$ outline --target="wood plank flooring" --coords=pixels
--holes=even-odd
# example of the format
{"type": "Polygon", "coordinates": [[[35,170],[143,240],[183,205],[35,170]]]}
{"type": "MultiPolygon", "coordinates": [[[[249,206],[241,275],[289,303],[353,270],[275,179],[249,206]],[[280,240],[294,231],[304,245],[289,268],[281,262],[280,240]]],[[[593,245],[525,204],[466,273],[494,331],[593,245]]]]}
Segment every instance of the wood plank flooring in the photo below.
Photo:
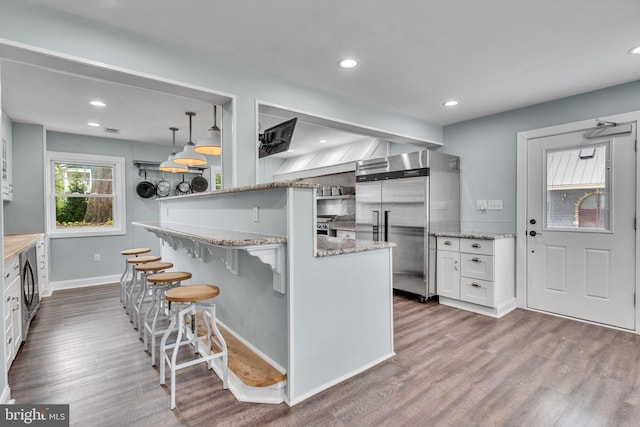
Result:
{"type": "Polygon", "coordinates": [[[295,406],[241,403],[221,387],[221,381],[202,364],[177,372],[177,409],[169,411],[169,389],[158,384],[158,368],[150,368],[150,356],[145,352],[119,302],[119,284],[56,292],[45,300],[32,325],[28,340],[23,346],[9,373],[12,396],[19,403],[70,403],[71,425],[80,426],[486,426],[640,426],[640,339],[637,335],[518,309],[499,320],[431,303],[424,305],[400,296],[394,297],[395,337],[396,357],[295,406]]]}

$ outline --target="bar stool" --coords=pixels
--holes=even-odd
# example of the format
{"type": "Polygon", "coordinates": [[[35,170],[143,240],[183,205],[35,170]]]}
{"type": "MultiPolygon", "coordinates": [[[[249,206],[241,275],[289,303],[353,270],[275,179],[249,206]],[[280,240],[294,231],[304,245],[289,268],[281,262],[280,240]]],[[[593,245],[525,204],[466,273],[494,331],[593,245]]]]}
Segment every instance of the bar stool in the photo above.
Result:
{"type": "Polygon", "coordinates": [[[132,265],[133,275],[132,279],[127,283],[125,285],[125,299],[124,304],[126,309],[129,314],[130,319],[133,323],[133,302],[132,300],[134,292],[138,285],[137,279],[138,275],[136,271],[135,272],[135,267],[141,264],[145,264],[161,260],[161,256],[152,255],[143,256],[135,257],[127,259],[127,263],[132,265]]]}
{"type": "Polygon", "coordinates": [[[142,282],[139,292],[134,292],[133,298],[134,328],[137,328],[139,333],[139,338],[142,338],[143,330],[141,326],[145,303],[149,301],[151,296],[148,290],[147,277],[151,274],[158,273],[173,267],[173,263],[168,262],[156,261],[135,266],[135,271],[141,274],[142,282]]]}
{"type": "Polygon", "coordinates": [[[165,292],[165,298],[171,305],[170,311],[171,321],[162,338],[160,346],[161,350],[160,356],[163,360],[160,366],[160,385],[165,384],[165,362],[169,365],[171,380],[171,398],[170,409],[174,409],[176,405],[175,400],[175,385],[176,371],[205,361],[211,369],[211,361],[217,358],[222,358],[223,384],[224,389],[228,389],[228,356],[226,343],[216,324],[215,305],[211,300],[220,294],[219,287],[212,285],[189,285],[170,289],[165,292]],[[196,344],[196,352],[200,341],[207,343],[208,353],[199,358],[180,363],[176,363],[179,347],[183,345],[196,344]],[[198,336],[198,331],[196,313],[196,309],[202,309],[204,322],[207,330],[206,335],[198,336]],[[184,320],[185,315],[191,315],[192,338],[188,338],[188,334],[184,320]],[[212,332],[221,351],[216,354],[211,347],[213,337],[212,332]],[[168,337],[177,329],[177,337],[175,343],[167,344],[168,337]],[[173,349],[171,356],[167,353],[168,349],[173,349]],[[205,308],[209,311],[210,317],[206,315],[205,308]],[[183,335],[187,335],[186,340],[182,341],[183,335]]]}
{"type": "MultiPolygon", "coordinates": [[[[129,267],[132,265],[128,263],[126,258],[125,260],[125,266],[124,271],[120,279],[121,289],[120,299],[124,304],[125,292],[125,280],[128,276],[133,274],[133,270],[129,267]]],[[[121,251],[120,254],[124,256],[137,256],[151,251],[151,248],[134,248],[121,251]]]]}
{"type": "Polygon", "coordinates": [[[152,303],[145,315],[144,326],[144,341],[145,349],[148,348],[151,354],[151,365],[156,366],[156,336],[162,335],[165,331],[167,327],[161,327],[158,323],[169,319],[167,307],[164,295],[164,291],[179,286],[182,281],[190,279],[193,276],[188,272],[164,272],[146,276],[147,284],[152,288],[152,303]],[[148,337],[151,337],[151,343],[149,348],[148,337]]]}

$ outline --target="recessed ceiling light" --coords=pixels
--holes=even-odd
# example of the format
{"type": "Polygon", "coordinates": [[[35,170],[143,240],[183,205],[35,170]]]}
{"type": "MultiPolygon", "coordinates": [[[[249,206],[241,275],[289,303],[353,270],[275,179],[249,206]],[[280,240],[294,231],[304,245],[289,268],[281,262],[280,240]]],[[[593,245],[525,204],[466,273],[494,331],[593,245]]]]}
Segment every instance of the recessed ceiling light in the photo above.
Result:
{"type": "Polygon", "coordinates": [[[95,127],[99,127],[102,126],[98,123],[94,122],[88,122],[87,125],[90,126],[95,127]]]}
{"type": "Polygon", "coordinates": [[[329,142],[325,139],[322,139],[318,141],[320,142],[318,143],[323,144],[329,142]]]}
{"type": "Polygon", "coordinates": [[[455,100],[450,100],[445,102],[442,104],[446,107],[452,107],[458,105],[459,102],[455,100]]]}
{"type": "Polygon", "coordinates": [[[104,107],[107,105],[103,102],[98,100],[93,100],[89,102],[92,105],[98,107],[104,107]]]}
{"type": "Polygon", "coordinates": [[[338,64],[341,68],[349,69],[357,67],[360,63],[355,59],[351,58],[347,58],[339,61],[338,64]]]}
{"type": "Polygon", "coordinates": [[[629,54],[640,54],[640,46],[636,46],[628,51],[629,54]]]}

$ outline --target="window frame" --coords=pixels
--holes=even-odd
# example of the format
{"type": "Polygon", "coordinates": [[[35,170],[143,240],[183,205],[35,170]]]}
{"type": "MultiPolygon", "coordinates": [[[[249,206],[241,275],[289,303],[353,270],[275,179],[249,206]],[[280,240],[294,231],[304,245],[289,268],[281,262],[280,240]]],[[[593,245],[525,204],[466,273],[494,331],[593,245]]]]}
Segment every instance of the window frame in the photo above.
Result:
{"type": "Polygon", "coordinates": [[[46,215],[46,222],[47,234],[51,238],[88,237],[122,235],[126,234],[125,158],[113,156],[47,151],[46,172],[46,196],[47,200],[46,215]],[[112,206],[113,212],[113,226],[108,228],[104,227],[85,227],[58,229],[56,225],[56,200],[54,168],[54,163],[66,163],[113,167],[113,202],[112,206]]]}

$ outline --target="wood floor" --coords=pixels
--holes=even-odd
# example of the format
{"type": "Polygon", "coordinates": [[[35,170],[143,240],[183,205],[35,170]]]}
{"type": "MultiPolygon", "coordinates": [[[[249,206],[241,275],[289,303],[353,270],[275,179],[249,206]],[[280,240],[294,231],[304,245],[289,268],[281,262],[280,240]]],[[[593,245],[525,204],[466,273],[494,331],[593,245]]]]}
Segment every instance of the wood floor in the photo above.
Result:
{"type": "Polygon", "coordinates": [[[71,426],[362,426],[640,426],[640,336],[524,310],[517,310],[498,320],[431,303],[426,305],[398,296],[394,297],[396,357],[295,406],[238,403],[229,391],[221,390],[221,381],[202,364],[177,372],[177,410],[169,411],[169,389],[158,384],[158,370],[150,367],[150,359],[120,306],[118,284],[61,291],[44,300],[29,335],[9,373],[12,396],[19,403],[70,403],[71,426]]]}

